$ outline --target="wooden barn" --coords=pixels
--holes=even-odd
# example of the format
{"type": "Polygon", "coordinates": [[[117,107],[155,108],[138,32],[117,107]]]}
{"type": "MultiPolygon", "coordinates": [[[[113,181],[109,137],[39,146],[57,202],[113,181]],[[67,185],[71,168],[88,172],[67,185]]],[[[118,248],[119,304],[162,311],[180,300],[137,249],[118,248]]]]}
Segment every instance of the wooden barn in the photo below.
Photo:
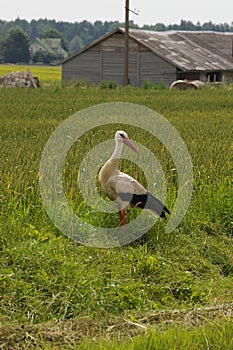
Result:
{"type": "MultiPolygon", "coordinates": [[[[133,29],[129,29],[129,83],[137,87],[141,87],[145,80],[149,80],[156,84],[162,82],[167,85],[178,79],[197,80],[215,82],[220,82],[227,84],[233,81],[233,33],[228,33],[197,31],[180,31],[158,32],[133,29]]],[[[124,76],[124,28],[119,28],[98,39],[83,49],[62,62],[62,77],[63,81],[75,79],[86,80],[97,85],[102,81],[116,81],[119,85],[123,84],[124,76]]]]}

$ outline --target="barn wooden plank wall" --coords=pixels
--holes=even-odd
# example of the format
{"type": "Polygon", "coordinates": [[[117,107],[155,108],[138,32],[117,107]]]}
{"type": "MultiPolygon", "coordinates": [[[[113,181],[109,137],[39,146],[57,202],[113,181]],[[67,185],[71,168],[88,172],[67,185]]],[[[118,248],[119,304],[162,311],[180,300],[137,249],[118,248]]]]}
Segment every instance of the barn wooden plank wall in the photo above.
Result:
{"type": "Polygon", "coordinates": [[[150,80],[154,82],[154,83],[158,83],[162,82],[165,84],[170,85],[172,81],[176,80],[176,68],[169,63],[158,56],[154,54],[150,51],[142,47],[140,47],[140,86],[142,85],[145,80],[150,80]]]}
{"type": "MultiPolygon", "coordinates": [[[[63,64],[62,75],[62,80],[70,80],[74,79],[87,80],[95,84],[99,84],[102,80],[109,81],[113,80],[117,82],[117,84],[123,84],[124,76],[124,35],[121,33],[116,33],[101,42],[96,44],[80,54],[67,61],[63,64]]],[[[143,82],[148,79],[155,83],[159,83],[162,81],[168,85],[176,79],[176,68],[138,43],[134,39],[129,39],[129,83],[138,87],[142,86],[143,82]]]]}
{"type": "Polygon", "coordinates": [[[62,80],[72,80],[74,79],[87,80],[95,84],[99,84],[100,80],[101,80],[100,61],[101,54],[100,49],[100,44],[90,48],[89,50],[85,51],[80,55],[78,55],[64,64],[63,63],[62,76],[62,80]]]}

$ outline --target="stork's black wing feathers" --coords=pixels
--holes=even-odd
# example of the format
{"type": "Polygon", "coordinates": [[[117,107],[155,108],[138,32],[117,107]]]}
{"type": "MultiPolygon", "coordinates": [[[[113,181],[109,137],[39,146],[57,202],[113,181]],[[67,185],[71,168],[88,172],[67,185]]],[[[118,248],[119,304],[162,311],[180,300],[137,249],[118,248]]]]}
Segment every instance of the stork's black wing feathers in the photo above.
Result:
{"type": "Polygon", "coordinates": [[[121,200],[129,202],[131,204],[143,209],[148,209],[153,211],[158,215],[161,217],[166,218],[165,212],[170,213],[169,209],[165,206],[163,204],[161,201],[148,192],[145,194],[138,194],[126,193],[120,192],[118,194],[121,199],[121,200]]]}

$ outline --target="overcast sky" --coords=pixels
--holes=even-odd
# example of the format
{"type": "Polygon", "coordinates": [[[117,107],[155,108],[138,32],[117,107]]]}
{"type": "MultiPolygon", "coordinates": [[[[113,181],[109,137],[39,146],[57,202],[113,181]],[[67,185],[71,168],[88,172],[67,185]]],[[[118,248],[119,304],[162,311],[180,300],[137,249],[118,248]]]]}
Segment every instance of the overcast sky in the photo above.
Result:
{"type": "MultiPolygon", "coordinates": [[[[70,0],[61,1],[57,0],[42,0],[38,1],[26,0],[0,0],[0,19],[5,20],[13,20],[17,18],[30,20],[42,18],[53,19],[61,21],[76,22],[80,22],[86,20],[93,22],[97,20],[105,21],[116,20],[124,22],[124,12],[125,0],[70,0]]],[[[139,15],[130,14],[130,19],[139,25],[160,23],[169,24],[179,24],[181,19],[192,21],[195,25],[199,20],[202,25],[205,22],[211,21],[216,24],[225,22],[229,24],[233,22],[233,0],[223,0],[219,1],[213,0],[194,0],[190,1],[186,0],[157,0],[130,0],[130,9],[139,11],[139,15]]]]}

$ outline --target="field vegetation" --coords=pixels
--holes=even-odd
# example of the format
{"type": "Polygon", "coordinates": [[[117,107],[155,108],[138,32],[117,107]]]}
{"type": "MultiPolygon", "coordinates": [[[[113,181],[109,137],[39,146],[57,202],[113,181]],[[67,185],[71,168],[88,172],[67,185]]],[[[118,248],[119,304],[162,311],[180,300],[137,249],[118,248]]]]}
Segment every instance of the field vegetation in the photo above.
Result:
{"type": "Polygon", "coordinates": [[[0,65],[0,77],[5,74],[10,74],[11,72],[20,71],[27,71],[27,69],[31,69],[30,70],[34,76],[39,78],[39,80],[45,84],[49,82],[60,82],[61,80],[61,67],[59,66],[45,66],[47,67],[40,65],[24,65],[4,64],[0,65]]]}
{"type": "MultiPolygon", "coordinates": [[[[233,317],[233,186],[232,182],[233,166],[233,91],[230,87],[217,89],[209,87],[194,91],[172,91],[165,89],[105,88],[93,87],[83,82],[61,85],[58,80],[47,85],[51,73],[45,70],[39,78],[43,83],[40,89],[24,89],[0,88],[0,162],[1,166],[0,193],[0,349],[123,349],[233,349],[233,317]],[[189,209],[181,224],[170,234],[165,233],[166,222],[159,220],[141,240],[113,249],[97,249],[78,244],[62,234],[52,223],[45,212],[39,190],[39,167],[43,149],[50,135],[61,122],[79,110],[101,103],[114,101],[129,102],[144,105],[160,113],[174,125],[185,142],[191,157],[194,168],[194,189],[189,209]]],[[[77,181],[79,165],[86,152],[92,147],[107,138],[113,137],[116,130],[110,125],[87,132],[70,150],[64,166],[64,186],[68,200],[78,215],[91,224],[98,222],[100,226],[118,225],[118,214],[102,214],[88,206],[82,198],[77,181]]],[[[133,139],[138,140],[152,151],[163,165],[168,191],[166,204],[172,210],[176,198],[177,182],[173,161],[162,145],[151,139],[147,133],[130,126],[126,130],[133,139]]],[[[121,163],[122,168],[141,181],[145,181],[142,170],[124,159],[121,163]]],[[[126,220],[130,220],[138,213],[132,209],[126,220]]],[[[126,129],[121,124],[115,127],[126,129]]]]}

